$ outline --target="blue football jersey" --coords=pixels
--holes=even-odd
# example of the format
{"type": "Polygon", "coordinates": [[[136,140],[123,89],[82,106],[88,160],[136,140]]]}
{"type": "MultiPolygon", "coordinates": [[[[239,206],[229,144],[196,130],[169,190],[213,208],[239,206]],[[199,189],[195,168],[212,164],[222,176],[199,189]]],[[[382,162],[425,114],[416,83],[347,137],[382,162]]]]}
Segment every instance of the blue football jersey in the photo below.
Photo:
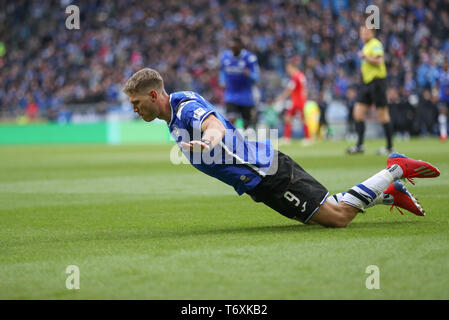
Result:
{"type": "Polygon", "coordinates": [[[225,84],[224,100],[228,103],[232,103],[241,106],[255,106],[255,101],[254,92],[255,88],[255,84],[259,79],[259,68],[257,58],[254,54],[247,50],[243,49],[237,57],[234,56],[231,50],[224,51],[221,57],[220,73],[219,78],[220,82],[225,84]],[[249,70],[249,74],[245,74],[245,70],[249,70]]]}
{"type": "Polygon", "coordinates": [[[239,195],[254,188],[265,175],[270,174],[270,168],[272,167],[274,150],[270,140],[266,139],[259,141],[249,141],[243,138],[239,131],[207,101],[196,92],[184,91],[170,94],[170,103],[172,110],[172,116],[169,126],[170,132],[183,153],[195,168],[233,187],[239,195]],[[212,113],[224,125],[226,132],[221,142],[211,150],[206,152],[194,152],[180,147],[180,141],[187,143],[192,140],[201,140],[202,135],[201,128],[203,121],[212,113]]]}

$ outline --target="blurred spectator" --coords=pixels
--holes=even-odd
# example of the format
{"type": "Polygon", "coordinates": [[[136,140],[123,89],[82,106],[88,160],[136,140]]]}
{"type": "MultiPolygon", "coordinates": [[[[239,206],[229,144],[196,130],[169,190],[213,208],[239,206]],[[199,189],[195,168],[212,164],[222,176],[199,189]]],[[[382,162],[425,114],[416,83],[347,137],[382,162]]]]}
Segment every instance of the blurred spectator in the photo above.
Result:
{"type": "Polygon", "coordinates": [[[72,112],[66,108],[64,107],[62,107],[57,114],[57,122],[60,124],[64,124],[69,123],[72,116],[72,112]]]}
{"type": "Polygon", "coordinates": [[[331,135],[328,129],[328,124],[326,116],[327,108],[327,104],[325,100],[323,91],[320,91],[320,92],[316,100],[317,103],[320,111],[319,127],[318,132],[318,136],[323,138],[327,138],[331,135]]]}
{"type": "Polygon", "coordinates": [[[346,93],[346,105],[348,110],[347,117],[347,131],[346,135],[348,139],[356,139],[355,124],[355,122],[353,116],[353,109],[356,102],[357,95],[357,91],[355,87],[349,87],[346,93]]]}
{"type": "Polygon", "coordinates": [[[26,116],[27,116],[30,121],[35,121],[37,118],[39,110],[39,107],[37,103],[30,97],[29,97],[27,105],[25,111],[26,116]]]}
{"type": "Polygon", "coordinates": [[[420,97],[419,102],[417,108],[417,127],[421,135],[433,135],[437,121],[438,110],[436,104],[432,100],[431,93],[429,89],[425,89],[420,97]]]}
{"type": "Polygon", "coordinates": [[[413,124],[415,117],[415,111],[408,101],[404,96],[401,96],[399,90],[396,88],[389,88],[387,91],[388,104],[391,118],[391,122],[393,131],[393,134],[405,140],[409,138],[412,133],[413,128],[413,124]]]}
{"type": "Polygon", "coordinates": [[[335,80],[334,89],[335,97],[338,99],[344,99],[346,96],[346,92],[349,85],[349,79],[342,68],[339,68],[338,71],[337,76],[335,80]]]}
{"type": "Polygon", "coordinates": [[[435,98],[437,98],[439,115],[438,116],[439,129],[440,139],[443,141],[447,140],[447,114],[449,106],[449,60],[445,60],[440,71],[439,69],[439,75],[437,83],[437,87],[435,91],[439,91],[435,98]]]}

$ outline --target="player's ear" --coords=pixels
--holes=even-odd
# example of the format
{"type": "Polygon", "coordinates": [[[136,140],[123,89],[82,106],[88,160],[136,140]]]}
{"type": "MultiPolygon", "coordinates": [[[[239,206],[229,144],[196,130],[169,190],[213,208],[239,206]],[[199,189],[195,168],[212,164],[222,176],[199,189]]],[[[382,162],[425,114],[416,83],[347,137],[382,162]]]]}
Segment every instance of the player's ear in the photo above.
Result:
{"type": "Polygon", "coordinates": [[[157,91],[153,89],[150,89],[148,92],[148,94],[153,102],[157,99],[158,95],[157,91]]]}

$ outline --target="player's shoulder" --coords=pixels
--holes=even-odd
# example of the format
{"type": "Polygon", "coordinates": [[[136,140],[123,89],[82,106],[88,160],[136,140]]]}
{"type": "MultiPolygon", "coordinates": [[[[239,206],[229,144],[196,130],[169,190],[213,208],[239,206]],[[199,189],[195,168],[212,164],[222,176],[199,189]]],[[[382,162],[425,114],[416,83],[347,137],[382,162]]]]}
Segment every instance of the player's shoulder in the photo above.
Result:
{"type": "Polygon", "coordinates": [[[177,106],[186,101],[200,101],[205,99],[202,96],[195,92],[191,91],[177,91],[179,92],[174,92],[170,94],[170,103],[173,107],[177,106]]]}
{"type": "Polygon", "coordinates": [[[373,55],[383,55],[384,49],[382,43],[376,38],[372,38],[365,44],[364,49],[365,50],[367,50],[368,54],[373,55]]]}
{"type": "Polygon", "coordinates": [[[226,49],[222,51],[221,54],[221,59],[229,58],[232,54],[232,51],[230,49],[226,49]]]}
{"type": "Polygon", "coordinates": [[[370,45],[375,48],[378,47],[382,48],[383,47],[382,43],[379,39],[375,38],[372,38],[370,41],[370,45]]]}
{"type": "Polygon", "coordinates": [[[202,103],[198,101],[186,101],[181,103],[176,113],[176,118],[195,127],[199,127],[205,118],[212,114],[218,114],[211,104],[206,103],[202,103]]]}
{"type": "Polygon", "coordinates": [[[299,71],[295,73],[292,77],[292,79],[293,79],[301,81],[305,79],[305,75],[301,70],[297,70],[299,71]]]}
{"type": "Polygon", "coordinates": [[[382,46],[382,44],[380,40],[374,37],[372,38],[371,39],[364,43],[363,47],[367,48],[371,48],[377,46],[382,46]]]}
{"type": "Polygon", "coordinates": [[[246,49],[243,49],[242,56],[250,63],[258,62],[257,61],[257,56],[252,52],[246,49]]]}
{"type": "Polygon", "coordinates": [[[212,105],[208,102],[199,94],[195,92],[191,91],[181,91],[179,92],[175,92],[170,95],[170,102],[177,117],[180,120],[193,117],[193,118],[197,118],[201,116],[206,112],[214,109],[212,105]]]}

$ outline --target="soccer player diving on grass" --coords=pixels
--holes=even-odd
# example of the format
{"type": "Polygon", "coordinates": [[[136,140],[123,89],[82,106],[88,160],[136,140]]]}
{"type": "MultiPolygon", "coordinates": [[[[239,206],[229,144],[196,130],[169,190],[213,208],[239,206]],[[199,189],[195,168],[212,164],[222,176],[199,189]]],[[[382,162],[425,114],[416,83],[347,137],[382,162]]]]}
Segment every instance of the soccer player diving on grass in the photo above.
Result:
{"type": "Polygon", "coordinates": [[[145,68],[135,73],[127,82],[123,91],[128,95],[134,111],[145,121],[150,122],[157,118],[166,121],[170,131],[180,148],[192,165],[201,171],[233,187],[239,195],[246,193],[256,202],[262,202],[286,217],[297,220],[305,224],[317,224],[327,227],[346,227],[358,214],[377,204],[383,204],[405,209],[417,215],[424,216],[424,211],[419,203],[400,181],[400,179],[427,178],[440,176],[438,169],[426,162],[412,159],[397,153],[392,153],[388,158],[386,168],[345,192],[329,196],[327,189],[287,155],[274,149],[270,140],[258,141],[250,141],[243,138],[235,127],[207,101],[197,93],[188,91],[176,92],[169,95],[165,90],[161,75],[153,69],[145,68]]]}

